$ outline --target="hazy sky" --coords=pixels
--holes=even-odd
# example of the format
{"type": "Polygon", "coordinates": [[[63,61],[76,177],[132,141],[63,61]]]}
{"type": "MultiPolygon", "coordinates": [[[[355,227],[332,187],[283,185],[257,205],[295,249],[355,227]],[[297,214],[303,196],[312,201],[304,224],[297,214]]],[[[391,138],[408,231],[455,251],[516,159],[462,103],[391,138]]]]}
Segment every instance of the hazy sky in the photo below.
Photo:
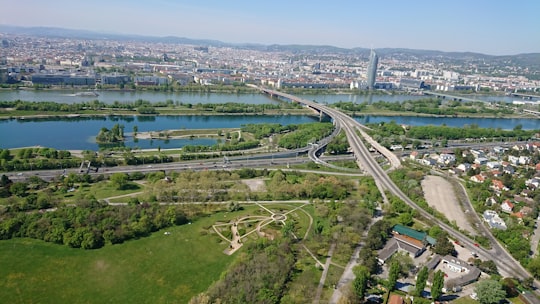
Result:
{"type": "Polygon", "coordinates": [[[26,26],[48,26],[116,33],[183,37],[199,39],[213,39],[225,42],[275,44],[304,44],[331,45],[348,48],[357,47],[372,47],[376,48],[393,47],[450,51],[471,51],[495,55],[540,52],[540,0],[429,0],[370,0],[295,0],[200,0],[184,1],[160,0],[145,1],[131,0],[94,0],[90,1],[64,0],[0,0],[0,24],[26,26]]]}

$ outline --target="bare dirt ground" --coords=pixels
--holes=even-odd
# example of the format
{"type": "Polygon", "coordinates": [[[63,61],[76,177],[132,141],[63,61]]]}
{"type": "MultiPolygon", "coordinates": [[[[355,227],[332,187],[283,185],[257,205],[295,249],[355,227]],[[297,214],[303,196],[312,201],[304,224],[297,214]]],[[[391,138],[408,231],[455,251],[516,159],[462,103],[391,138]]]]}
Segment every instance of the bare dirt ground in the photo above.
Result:
{"type": "Polygon", "coordinates": [[[432,207],[446,216],[449,221],[455,221],[458,227],[464,230],[467,230],[474,235],[475,231],[467,220],[467,218],[458,201],[454,192],[451,184],[442,177],[438,176],[426,176],[422,181],[421,185],[427,202],[432,207]]]}
{"type": "Polygon", "coordinates": [[[265,191],[266,189],[265,181],[262,179],[250,179],[246,180],[242,180],[242,182],[246,184],[250,189],[252,191],[257,192],[261,191],[265,191]]]}

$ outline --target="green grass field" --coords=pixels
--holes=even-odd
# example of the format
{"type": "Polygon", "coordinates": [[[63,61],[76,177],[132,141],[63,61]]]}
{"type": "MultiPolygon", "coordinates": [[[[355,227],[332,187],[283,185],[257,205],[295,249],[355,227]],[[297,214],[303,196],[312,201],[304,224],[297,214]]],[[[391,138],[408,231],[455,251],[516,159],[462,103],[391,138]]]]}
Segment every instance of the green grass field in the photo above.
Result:
{"type": "Polygon", "coordinates": [[[0,242],[0,302],[5,303],[187,303],[191,297],[207,289],[212,282],[216,281],[238,254],[227,256],[221,252],[228,246],[213,235],[201,235],[201,230],[219,220],[224,220],[237,214],[225,213],[218,213],[210,217],[203,218],[192,224],[166,229],[172,233],[165,236],[162,230],[148,237],[118,245],[110,245],[97,250],[84,250],[27,239],[15,239],[0,242]]]}
{"type": "MultiPolygon", "coordinates": [[[[229,257],[223,253],[229,244],[219,238],[210,227],[217,222],[225,222],[250,214],[270,214],[255,205],[244,205],[244,209],[236,212],[221,212],[199,219],[191,224],[166,229],[171,235],[165,235],[163,230],[148,237],[116,245],[108,245],[100,249],[94,250],[73,249],[66,246],[53,244],[31,239],[16,239],[0,241],[0,303],[187,303],[191,297],[206,290],[213,282],[218,280],[227,267],[243,250],[229,257]]],[[[298,210],[288,215],[298,221],[299,233],[304,234],[310,219],[303,211],[298,210]]],[[[302,204],[265,204],[266,208],[284,213],[302,204]]]]}

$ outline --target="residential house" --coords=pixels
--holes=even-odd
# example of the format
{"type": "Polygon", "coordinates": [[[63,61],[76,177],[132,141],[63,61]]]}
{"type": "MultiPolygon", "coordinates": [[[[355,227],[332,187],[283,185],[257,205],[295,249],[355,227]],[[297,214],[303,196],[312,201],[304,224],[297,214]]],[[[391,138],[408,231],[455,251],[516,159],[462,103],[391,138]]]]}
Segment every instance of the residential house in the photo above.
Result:
{"type": "Polygon", "coordinates": [[[529,216],[533,213],[533,209],[532,208],[528,206],[525,206],[521,208],[520,212],[525,216],[529,216]]]}
{"type": "Polygon", "coordinates": [[[487,164],[488,160],[487,158],[483,157],[479,157],[474,160],[474,163],[479,165],[483,165],[487,164]]]}
{"type": "Polygon", "coordinates": [[[522,212],[514,212],[516,213],[512,213],[511,216],[512,216],[516,218],[517,218],[519,223],[523,223],[523,218],[524,216],[522,212]]]}
{"type": "Polygon", "coordinates": [[[432,166],[436,165],[437,161],[435,159],[431,158],[424,158],[420,160],[420,163],[427,166],[432,166]]]}
{"type": "Polygon", "coordinates": [[[508,160],[511,164],[516,165],[520,164],[519,163],[519,158],[518,156],[510,155],[508,156],[508,160]]]}
{"type": "Polygon", "coordinates": [[[525,145],[514,145],[512,148],[513,150],[518,151],[522,151],[526,149],[525,145]]]}
{"type": "Polygon", "coordinates": [[[497,202],[495,198],[494,197],[490,197],[486,199],[486,205],[489,206],[495,205],[497,202]]]}
{"type": "Polygon", "coordinates": [[[389,299],[387,303],[390,304],[404,304],[404,299],[399,295],[395,294],[391,294],[389,299]]]}
{"type": "Polygon", "coordinates": [[[526,180],[525,183],[526,186],[531,189],[538,189],[536,188],[540,187],[540,177],[533,177],[533,178],[526,180]]]}
{"type": "Polygon", "coordinates": [[[533,143],[528,143],[525,145],[528,150],[532,152],[536,151],[540,151],[540,142],[531,142],[533,143]]]}
{"type": "Polygon", "coordinates": [[[514,167],[510,164],[506,162],[504,162],[503,165],[503,172],[508,174],[512,175],[516,172],[515,171],[514,167]]]}
{"type": "Polygon", "coordinates": [[[531,157],[527,156],[522,156],[524,155],[520,156],[519,155],[518,163],[522,165],[526,165],[530,163],[531,161],[531,157]]]}
{"type": "Polygon", "coordinates": [[[438,160],[437,160],[439,164],[448,165],[454,164],[455,162],[455,157],[453,154],[441,153],[438,158],[438,160]]]}
{"type": "Polygon", "coordinates": [[[499,146],[495,146],[497,147],[493,147],[493,151],[498,154],[502,154],[503,153],[507,150],[509,149],[499,146]]]}
{"type": "Polygon", "coordinates": [[[503,191],[508,191],[509,189],[504,185],[502,181],[495,179],[492,180],[492,184],[490,187],[495,191],[499,193],[503,191]]]}
{"type": "Polygon", "coordinates": [[[514,209],[514,205],[510,200],[506,199],[501,205],[501,210],[504,212],[508,213],[512,213],[513,207],[514,209]]]}
{"type": "Polygon", "coordinates": [[[490,171],[490,174],[494,177],[501,177],[503,173],[499,170],[497,169],[493,169],[495,170],[490,171]]]}
{"type": "Polygon", "coordinates": [[[462,163],[457,166],[457,170],[458,169],[465,173],[471,168],[471,165],[468,163],[462,163]]]}
{"type": "Polygon", "coordinates": [[[471,154],[476,158],[474,159],[480,158],[484,158],[485,156],[485,155],[484,151],[480,150],[472,149],[470,150],[471,154]]]}
{"type": "Polygon", "coordinates": [[[498,162],[490,161],[486,163],[486,166],[490,169],[499,169],[501,166],[502,165],[498,162]]]}
{"type": "Polygon", "coordinates": [[[472,181],[478,183],[483,183],[485,181],[485,177],[481,174],[478,174],[473,176],[469,179],[472,181]]]}
{"type": "Polygon", "coordinates": [[[495,229],[506,230],[507,228],[505,223],[499,216],[496,211],[492,210],[485,210],[482,216],[483,216],[484,221],[488,224],[490,228],[495,229]]]}

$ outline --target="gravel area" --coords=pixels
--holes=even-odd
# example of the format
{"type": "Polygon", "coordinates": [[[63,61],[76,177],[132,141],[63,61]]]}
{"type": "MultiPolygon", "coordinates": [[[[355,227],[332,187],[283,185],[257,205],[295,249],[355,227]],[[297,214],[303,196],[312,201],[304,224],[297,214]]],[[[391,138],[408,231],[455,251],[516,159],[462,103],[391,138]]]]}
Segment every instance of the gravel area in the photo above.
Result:
{"type": "Polygon", "coordinates": [[[456,223],[461,229],[466,230],[474,235],[475,231],[467,220],[467,217],[460,205],[453,190],[452,185],[442,177],[438,176],[430,176],[426,176],[422,181],[421,185],[426,199],[429,205],[446,216],[449,221],[455,221],[456,223]]]}

